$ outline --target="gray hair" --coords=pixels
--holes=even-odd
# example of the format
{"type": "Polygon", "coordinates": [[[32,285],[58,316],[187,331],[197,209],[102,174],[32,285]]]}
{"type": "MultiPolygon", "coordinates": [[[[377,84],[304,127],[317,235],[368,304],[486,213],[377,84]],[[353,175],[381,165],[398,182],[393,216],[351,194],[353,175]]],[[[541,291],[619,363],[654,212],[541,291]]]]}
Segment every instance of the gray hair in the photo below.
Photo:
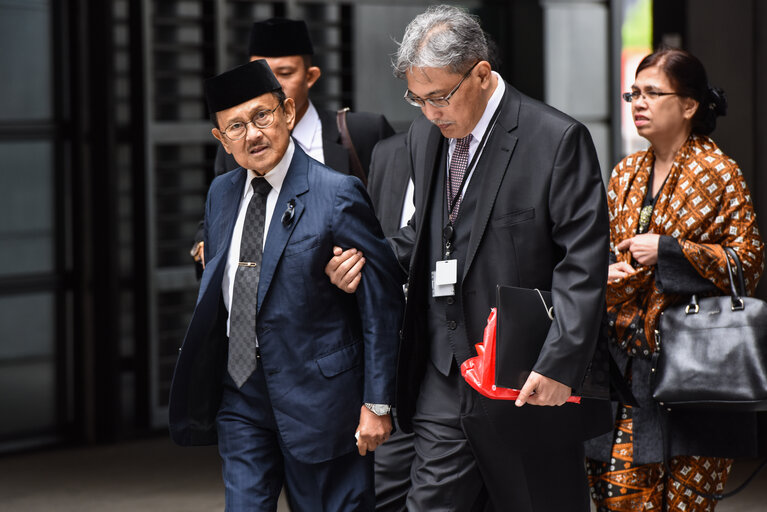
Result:
{"type": "Polygon", "coordinates": [[[430,7],[411,21],[407,26],[393,63],[395,77],[403,79],[407,71],[415,67],[447,68],[454,73],[463,73],[477,61],[488,59],[488,48],[484,33],[480,26],[478,18],[462,9],[445,5],[430,7]]]}

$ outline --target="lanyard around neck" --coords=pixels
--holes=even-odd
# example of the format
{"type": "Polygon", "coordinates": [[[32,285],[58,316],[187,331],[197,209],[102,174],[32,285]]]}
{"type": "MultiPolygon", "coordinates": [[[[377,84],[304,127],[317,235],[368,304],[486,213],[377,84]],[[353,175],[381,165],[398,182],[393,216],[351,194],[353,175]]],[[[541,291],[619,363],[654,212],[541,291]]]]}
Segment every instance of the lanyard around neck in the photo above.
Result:
{"type": "MultiPolygon", "coordinates": [[[[458,202],[459,197],[462,197],[464,188],[469,177],[477,163],[478,159],[483,152],[486,145],[495,127],[497,119],[503,105],[499,105],[488,123],[488,127],[485,132],[474,155],[469,163],[463,176],[459,187],[455,195],[449,201],[447,212],[447,223],[444,222],[444,217],[445,207],[442,208],[444,229],[443,234],[445,250],[445,257],[448,258],[452,251],[452,239],[454,235],[454,231],[451,216],[458,202]]],[[[450,185],[449,172],[445,174],[445,190],[452,194],[452,188],[450,185]]],[[[446,199],[447,193],[443,195],[443,206],[446,199]]]]}
{"type": "Polygon", "coordinates": [[[452,214],[458,202],[458,198],[462,196],[464,187],[470,174],[476,165],[478,159],[483,151],[492,132],[500,112],[500,104],[490,119],[487,128],[474,155],[468,165],[464,173],[459,187],[454,196],[449,177],[449,172],[445,174],[446,188],[452,197],[448,205],[448,218],[452,214]]]}

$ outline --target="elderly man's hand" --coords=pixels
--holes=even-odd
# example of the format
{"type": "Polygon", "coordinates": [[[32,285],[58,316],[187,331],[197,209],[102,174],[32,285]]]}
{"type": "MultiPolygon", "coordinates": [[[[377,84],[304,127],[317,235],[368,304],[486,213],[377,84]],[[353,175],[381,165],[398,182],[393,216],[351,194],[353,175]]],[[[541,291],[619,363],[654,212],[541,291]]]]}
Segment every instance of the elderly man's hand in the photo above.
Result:
{"type": "Polygon", "coordinates": [[[344,251],[336,245],[333,250],[334,255],[325,267],[325,272],[330,279],[331,283],[343,291],[350,294],[355,292],[361,280],[362,276],[361,271],[365,263],[365,259],[362,253],[355,248],[351,248],[344,251]]]}
{"type": "Polygon", "coordinates": [[[369,451],[373,451],[388,439],[392,430],[392,420],[389,414],[379,416],[369,410],[363,405],[361,409],[359,424],[356,431],[357,443],[359,453],[364,456],[369,451]]]}

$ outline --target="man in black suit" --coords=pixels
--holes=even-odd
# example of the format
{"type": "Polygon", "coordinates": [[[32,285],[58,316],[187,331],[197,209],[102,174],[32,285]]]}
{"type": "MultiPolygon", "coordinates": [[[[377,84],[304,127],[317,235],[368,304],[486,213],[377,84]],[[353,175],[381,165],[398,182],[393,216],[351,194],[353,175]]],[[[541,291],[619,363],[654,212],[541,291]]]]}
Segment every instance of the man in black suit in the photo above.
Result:
{"type": "MultiPolygon", "coordinates": [[[[587,512],[589,507],[582,441],[610,429],[612,420],[607,401],[584,400],[580,405],[564,403],[572,393],[577,393],[595,353],[604,303],[608,249],[608,222],[603,185],[594,147],[586,127],[564,114],[520,93],[490,68],[484,35],[476,19],[458,8],[437,5],[414,19],[408,26],[396,58],[395,74],[407,80],[405,100],[423,110],[410,128],[407,143],[415,180],[415,216],[391,241],[402,267],[408,269],[408,296],[398,363],[396,408],[399,428],[415,434],[416,455],[407,505],[408,510],[473,510],[485,495],[494,509],[527,512],[587,512]],[[475,354],[474,345],[480,341],[499,284],[551,290],[556,319],[516,403],[483,398],[461,378],[459,366],[475,354]]],[[[332,260],[325,269],[335,284],[349,292],[358,282],[359,255],[348,257],[350,250],[332,260]]]]}
{"type": "MultiPolygon", "coordinates": [[[[291,134],[298,145],[310,156],[331,168],[342,173],[367,176],[373,148],[378,141],[392,135],[394,131],[383,115],[361,112],[346,112],[346,122],[352,145],[357,155],[352,155],[343,143],[336,112],[315,107],[309,98],[309,91],[321,76],[321,69],[311,63],[314,51],[306,23],[302,20],[294,20],[282,18],[272,18],[267,20],[255,22],[251,29],[249,40],[250,61],[265,59],[288,97],[293,98],[296,106],[296,124],[291,134]],[[358,161],[359,169],[355,170],[358,161]]],[[[234,158],[219,147],[214,164],[215,176],[239,167],[234,158]]],[[[202,230],[198,229],[191,253],[195,261],[204,263],[202,230]]]]}
{"type": "MultiPolygon", "coordinates": [[[[394,236],[410,219],[414,211],[413,195],[414,191],[413,175],[406,143],[408,133],[399,133],[379,142],[373,150],[368,181],[368,191],[376,213],[385,235],[389,237],[394,236]]],[[[405,510],[407,495],[411,487],[410,472],[415,455],[413,434],[397,430],[375,453],[375,474],[376,512],[400,512],[405,510]]],[[[485,33],[488,49],[488,61],[493,69],[498,69],[501,61],[500,50],[491,38],[489,34],[485,33]]]]}
{"type": "Polygon", "coordinates": [[[413,196],[412,172],[406,145],[407,133],[399,133],[378,142],[373,149],[367,188],[377,216],[386,237],[394,235],[406,224],[414,212],[413,196]]]}

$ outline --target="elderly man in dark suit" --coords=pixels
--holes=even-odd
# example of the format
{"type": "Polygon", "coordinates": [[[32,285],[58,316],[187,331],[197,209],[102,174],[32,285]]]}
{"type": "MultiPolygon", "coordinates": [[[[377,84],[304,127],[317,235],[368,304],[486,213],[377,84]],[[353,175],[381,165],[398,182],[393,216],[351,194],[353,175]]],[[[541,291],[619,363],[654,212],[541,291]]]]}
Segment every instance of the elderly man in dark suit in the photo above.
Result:
{"type": "MultiPolygon", "coordinates": [[[[593,144],[585,127],[565,114],[521,94],[490,68],[485,38],[476,18],[455,7],[435,6],[409,23],[396,58],[395,73],[408,81],[405,100],[424,113],[412,123],[407,142],[415,178],[415,213],[409,225],[390,240],[409,279],[408,297],[398,360],[397,401],[398,424],[403,431],[414,431],[416,452],[407,509],[471,511],[485,494],[494,510],[549,512],[589,511],[582,441],[610,429],[609,402],[584,400],[581,405],[564,403],[580,386],[595,354],[604,304],[608,250],[608,223],[604,190],[593,144]],[[499,284],[551,290],[556,319],[516,403],[484,398],[462,381],[459,366],[474,355],[499,284]]],[[[349,291],[367,278],[345,270],[360,264],[348,251],[332,260],[325,269],[335,283],[349,291]]]]}
{"type": "Polygon", "coordinates": [[[207,197],[204,232],[209,259],[202,277],[197,304],[177,362],[172,384],[169,412],[172,439],[182,445],[218,443],[223,463],[227,511],[274,510],[284,480],[293,511],[339,510],[373,510],[372,457],[365,454],[380,445],[391,432],[390,406],[393,401],[395,362],[403,298],[397,275],[397,262],[382,233],[360,180],[338,173],[307,156],[290,136],[296,110],[264,60],[257,60],[206,81],[206,98],[216,123],[212,133],[241,166],[215,179],[207,197]],[[366,247],[368,273],[355,296],[343,293],[329,282],[322,271],[334,245],[353,243],[366,247]]]}
{"type": "MultiPolygon", "coordinates": [[[[407,133],[399,133],[377,143],[372,154],[367,190],[384,233],[388,237],[394,235],[410,218],[414,210],[413,199],[413,180],[406,143],[407,133]]],[[[398,430],[375,452],[375,478],[376,512],[399,512],[405,510],[406,498],[410,488],[410,469],[415,455],[412,433],[406,433],[398,430]]],[[[396,409],[392,415],[396,419],[396,409]]]]}
{"type": "MultiPolygon", "coordinates": [[[[378,141],[391,135],[395,132],[383,115],[364,112],[348,112],[343,115],[347,128],[349,139],[345,145],[340,128],[338,112],[316,108],[309,98],[310,90],[321,76],[321,69],[312,63],[314,49],[306,23],[302,20],[294,20],[283,18],[272,18],[254,22],[251,28],[248,48],[250,61],[264,59],[269,65],[287,96],[293,99],[296,107],[296,119],[292,134],[293,138],[305,153],[336,171],[357,176],[365,181],[370,165],[372,150],[378,141]]],[[[219,148],[215,159],[214,170],[216,176],[239,166],[232,156],[219,148]]],[[[196,235],[192,251],[194,259],[203,263],[205,259],[201,225],[196,235]]]]}

